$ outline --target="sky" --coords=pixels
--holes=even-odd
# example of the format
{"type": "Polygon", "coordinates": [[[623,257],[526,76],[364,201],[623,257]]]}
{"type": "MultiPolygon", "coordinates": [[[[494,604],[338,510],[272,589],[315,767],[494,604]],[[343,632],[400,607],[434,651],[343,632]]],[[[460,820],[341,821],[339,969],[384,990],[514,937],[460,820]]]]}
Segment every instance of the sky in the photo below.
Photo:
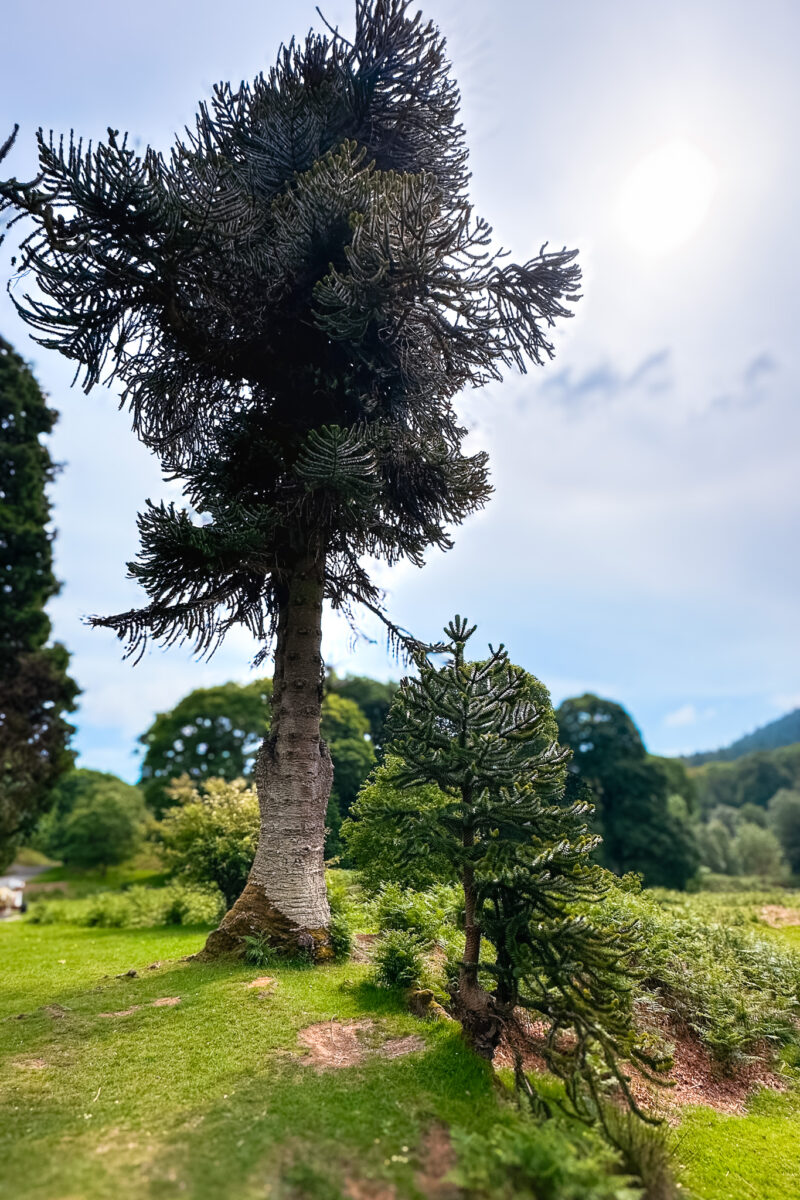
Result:
{"type": "MultiPolygon", "coordinates": [[[[580,248],[584,297],[557,333],[555,361],[458,399],[471,447],[490,452],[495,493],[487,508],[456,531],[453,551],[430,553],[424,569],[376,567],[393,619],[431,640],[456,610],[480,624],[476,640],[506,644],[513,660],[543,679],[555,701],[592,690],[627,707],[653,753],[674,754],[716,747],[800,704],[798,493],[798,213],[800,189],[795,118],[800,99],[796,63],[800,9],[794,0],[674,0],[668,5],[599,0],[431,0],[422,10],[442,28],[461,90],[473,172],[472,198],[514,260],[529,259],[543,243],[580,248]]],[[[154,718],[194,687],[252,678],[250,638],[234,633],[211,661],[197,662],[186,648],[150,649],[138,667],[124,661],[114,634],[83,625],[86,614],[119,612],[144,601],[124,570],[137,551],[136,516],[145,498],[178,498],[153,458],[138,444],[112,390],[71,388],[71,364],[32,342],[4,291],[0,295],[0,331],[26,357],[61,416],[50,449],[63,468],[53,489],[56,570],[64,588],[50,606],[54,635],[72,651],[72,672],[83,689],[75,739],[81,765],[137,778],[136,740],[154,718]]],[[[0,143],[19,121],[19,142],[0,170],[23,179],[34,174],[33,138],[38,127],[98,138],[111,126],[165,151],[216,81],[248,79],[271,65],[280,43],[320,22],[312,3],[298,0],[269,5],[248,0],[141,0],[135,5],[43,0],[4,12],[0,53],[0,143]]],[[[370,620],[357,643],[338,617],[326,616],[323,653],[337,671],[396,678],[401,672],[370,620]]],[[[352,4],[334,0],[323,11],[345,34],[352,26],[352,4]]],[[[1,280],[10,277],[11,242],[0,250],[1,280]]]]}

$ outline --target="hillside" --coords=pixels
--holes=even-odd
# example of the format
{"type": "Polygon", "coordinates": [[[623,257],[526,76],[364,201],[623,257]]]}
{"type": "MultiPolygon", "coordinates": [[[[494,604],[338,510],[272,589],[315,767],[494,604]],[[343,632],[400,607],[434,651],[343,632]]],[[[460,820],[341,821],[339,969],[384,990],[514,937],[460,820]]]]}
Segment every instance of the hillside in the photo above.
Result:
{"type": "Polygon", "coordinates": [[[730,762],[711,761],[689,771],[695,785],[700,812],[707,813],[717,805],[721,804],[738,808],[747,803],[764,808],[779,789],[800,790],[800,741],[789,746],[781,746],[771,750],[754,751],[730,762]]]}
{"type": "Polygon", "coordinates": [[[710,762],[730,762],[757,751],[771,750],[800,742],[800,707],[734,741],[730,746],[713,751],[703,752],[684,757],[683,761],[689,766],[701,766],[710,762]]]}

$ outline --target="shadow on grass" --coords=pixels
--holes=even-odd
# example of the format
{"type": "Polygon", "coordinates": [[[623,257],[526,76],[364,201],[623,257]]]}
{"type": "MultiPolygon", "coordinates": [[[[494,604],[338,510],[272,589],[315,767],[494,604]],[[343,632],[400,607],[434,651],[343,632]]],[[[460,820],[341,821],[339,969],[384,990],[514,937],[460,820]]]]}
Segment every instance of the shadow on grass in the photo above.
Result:
{"type": "Polygon", "coordinates": [[[497,1095],[488,1066],[469,1051],[457,1030],[416,1023],[429,1039],[426,1049],[392,1061],[373,1056],[352,1067],[319,1072],[286,1057],[269,1076],[243,1077],[225,1098],[191,1114],[163,1147],[152,1166],[153,1195],[183,1194],[201,1200],[222,1195],[283,1194],[321,1198],[338,1197],[343,1179],[392,1181],[400,1196],[417,1196],[413,1178],[420,1161],[415,1151],[427,1129],[435,1123],[478,1129],[496,1117],[497,1095]],[[293,1191],[300,1167],[303,1177],[301,1193],[293,1191]],[[288,1192],[275,1191],[282,1178],[289,1187],[288,1192]]]}

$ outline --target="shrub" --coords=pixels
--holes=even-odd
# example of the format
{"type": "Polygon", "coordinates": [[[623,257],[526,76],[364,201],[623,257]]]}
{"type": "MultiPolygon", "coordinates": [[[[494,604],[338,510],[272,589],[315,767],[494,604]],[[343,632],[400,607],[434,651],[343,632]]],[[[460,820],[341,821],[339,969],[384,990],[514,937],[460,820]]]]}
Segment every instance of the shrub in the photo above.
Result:
{"type": "Polygon", "coordinates": [[[168,789],[174,805],[156,826],[155,835],[166,865],[184,879],[195,884],[214,885],[221,891],[228,905],[232,904],[243,890],[255,854],[260,822],[258,801],[255,789],[242,780],[209,779],[196,786],[185,775],[168,789]]]}
{"type": "Polygon", "coordinates": [[[326,874],[326,885],[331,915],[331,919],[328,931],[335,960],[341,961],[349,958],[353,940],[351,911],[352,907],[348,893],[346,882],[337,879],[334,873],[330,872],[326,874]]]}
{"type": "Polygon", "coordinates": [[[279,952],[264,932],[258,932],[244,936],[244,955],[245,961],[259,968],[267,968],[286,961],[286,957],[279,952]]]}
{"type": "Polygon", "coordinates": [[[417,935],[407,930],[386,930],[377,941],[373,958],[375,980],[380,986],[405,989],[420,986],[424,973],[424,944],[417,935]]]}
{"type": "Polygon", "coordinates": [[[178,884],[172,884],[162,888],[133,887],[123,892],[106,892],[78,900],[56,899],[33,901],[27,920],[35,924],[72,924],[84,926],[125,928],[152,927],[176,924],[214,926],[225,912],[223,898],[217,890],[188,887],[178,884]]]}
{"type": "Polygon", "coordinates": [[[697,896],[690,901],[666,893],[661,896],[625,894],[616,890],[604,904],[605,919],[622,926],[637,922],[646,951],[637,963],[644,979],[638,984],[641,997],[654,996],[678,1025],[688,1026],[727,1069],[737,1066],[765,1039],[774,1046],[798,1040],[795,1016],[800,1010],[800,959],[770,936],[760,936],[752,926],[752,894],[736,904],[713,896],[697,896]]]}
{"type": "Polygon", "coordinates": [[[376,768],[361,789],[348,817],[341,825],[341,837],[349,856],[358,868],[363,886],[370,893],[377,891],[388,881],[396,882],[405,887],[422,890],[441,882],[455,879],[451,865],[445,856],[430,848],[424,855],[408,855],[408,840],[398,827],[404,816],[424,816],[450,803],[448,798],[436,785],[422,785],[411,788],[401,788],[396,781],[403,764],[398,758],[390,756],[383,765],[376,768]]]}
{"type": "Polygon", "coordinates": [[[81,769],[70,772],[56,788],[54,808],[41,820],[37,836],[37,846],[68,865],[106,870],[132,856],[140,846],[147,817],[143,796],[139,789],[108,773],[81,769]]]}
{"type": "Polygon", "coordinates": [[[782,879],[786,874],[786,865],[778,838],[772,831],[750,822],[742,822],[738,828],[734,844],[734,849],[744,874],[756,875],[763,878],[782,879]]]}
{"type": "Polygon", "coordinates": [[[451,1131],[458,1164],[450,1176],[453,1182],[477,1200],[637,1200],[641,1193],[631,1186],[631,1180],[620,1175],[620,1157],[591,1129],[574,1129],[551,1120],[541,1123],[509,1117],[486,1132],[467,1132],[457,1128],[451,1131]]]}
{"type": "Polygon", "coordinates": [[[374,900],[374,910],[379,931],[398,930],[411,932],[423,943],[430,945],[443,938],[446,927],[454,928],[463,912],[463,897],[455,886],[441,885],[435,886],[425,891],[418,891],[395,884],[388,884],[381,888],[374,900]]]}

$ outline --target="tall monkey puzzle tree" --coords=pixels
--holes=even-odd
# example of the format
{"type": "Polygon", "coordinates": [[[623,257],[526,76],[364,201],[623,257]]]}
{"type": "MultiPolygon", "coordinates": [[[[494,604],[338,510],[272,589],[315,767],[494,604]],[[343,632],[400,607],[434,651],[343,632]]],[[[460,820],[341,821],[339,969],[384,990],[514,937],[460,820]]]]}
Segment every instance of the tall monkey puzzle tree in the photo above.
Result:
{"type": "Polygon", "coordinates": [[[44,297],[20,298],[17,306],[44,342],[76,361],[86,389],[104,377],[119,382],[138,437],[160,457],[165,472],[182,481],[192,512],[150,503],[139,519],[143,550],[129,570],[151,597],[147,607],[96,620],[140,653],[149,637],[210,651],[234,624],[242,624],[275,653],[273,723],[256,767],[263,825],[248,886],[209,943],[209,950],[235,949],[253,928],[265,929],[276,942],[327,951],[328,912],[321,847],[332,763],[319,734],[322,674],[321,617],[324,599],[347,612],[361,604],[382,616],[395,643],[406,636],[387,619],[364,558],[420,562],[427,546],[450,547],[449,529],[484,504],[490,492],[485,454],[467,455],[452,401],[460,389],[500,378],[503,367],[540,363],[553,352],[546,332],[578,292],[576,252],[541,253],[519,266],[492,249],[490,226],[472,212],[459,98],[438,30],[400,0],[357,0],[353,41],[331,29],[280,49],[275,68],[249,85],[220,85],[167,157],[149,148],[140,158],[114,130],[96,147],[38,136],[40,175],[31,183],[0,183],[1,205],[35,223],[21,247],[21,268],[33,274],[44,297]]]}

